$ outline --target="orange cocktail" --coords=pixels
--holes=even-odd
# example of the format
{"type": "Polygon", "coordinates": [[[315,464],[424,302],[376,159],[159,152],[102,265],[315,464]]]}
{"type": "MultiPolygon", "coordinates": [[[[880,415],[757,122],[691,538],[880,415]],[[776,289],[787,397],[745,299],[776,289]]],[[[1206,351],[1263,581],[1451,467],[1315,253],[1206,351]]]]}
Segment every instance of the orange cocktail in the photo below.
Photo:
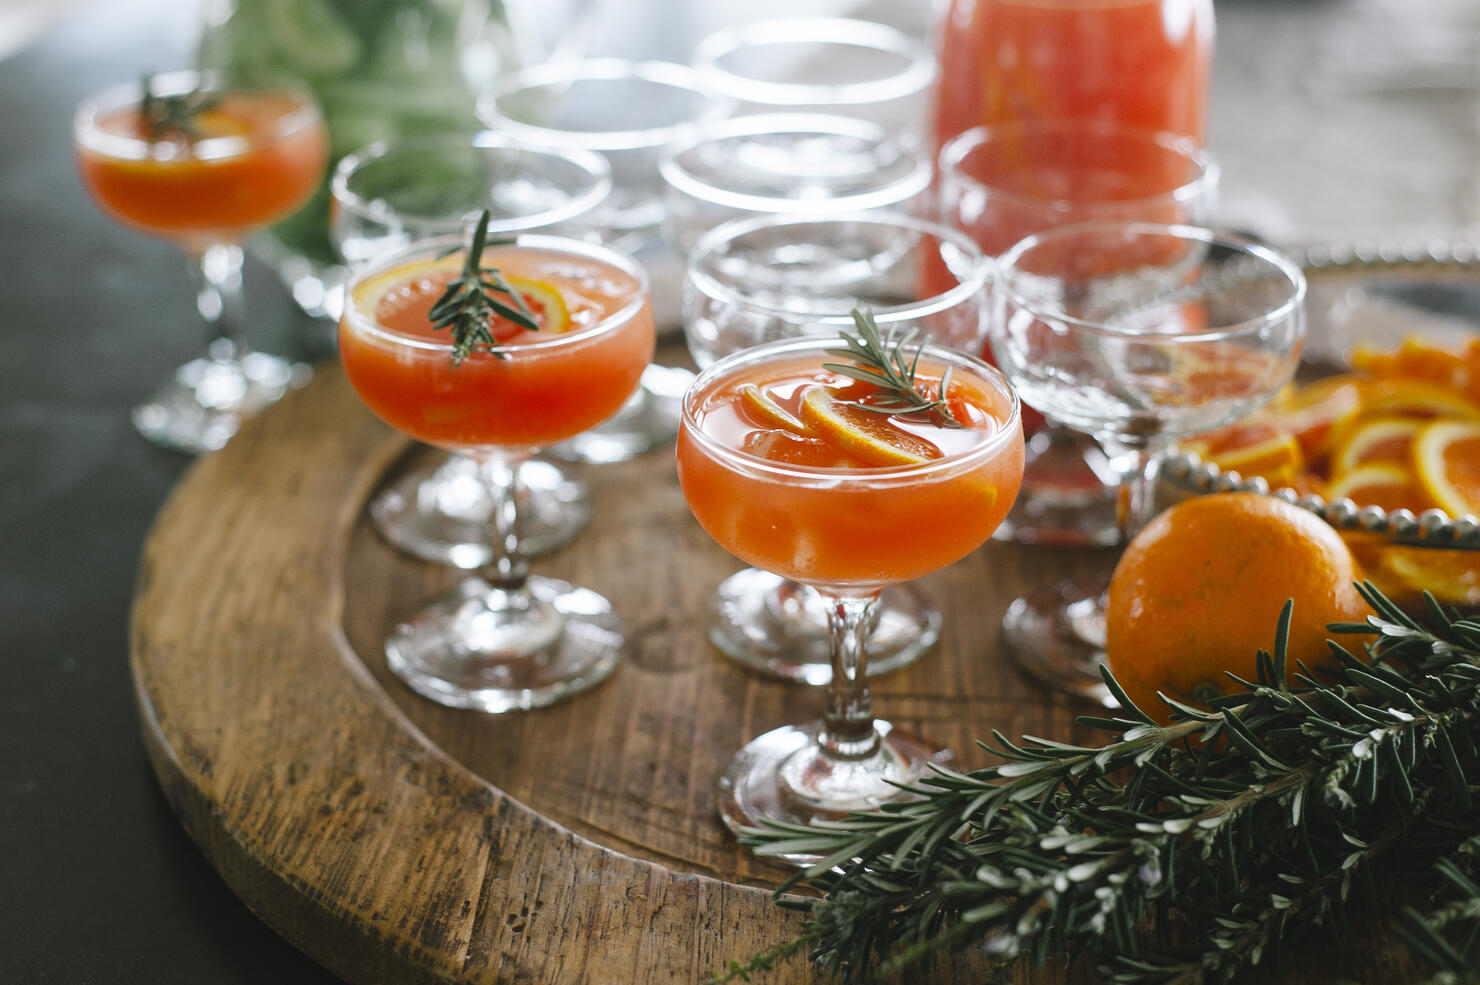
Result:
{"type": "Polygon", "coordinates": [[[547,446],[588,429],[612,416],[632,393],[655,348],[654,322],[641,275],[590,252],[573,252],[573,243],[525,236],[524,245],[491,247],[484,253],[485,264],[498,268],[521,292],[546,327],[537,333],[509,325],[499,329],[497,349],[476,350],[458,365],[452,364],[448,331],[434,330],[427,314],[449,280],[459,273],[460,258],[435,256],[454,241],[428,247],[356,278],[340,330],[340,355],[346,372],[365,403],[388,424],[426,443],[453,450],[492,447],[527,450],[547,446]]]}
{"type": "MultiPolygon", "coordinates": [[[[820,367],[814,353],[764,362],[718,379],[693,399],[695,422],[681,432],[678,445],[678,472],[689,507],[706,531],[732,554],[757,567],[813,586],[874,587],[911,580],[959,560],[989,538],[1015,498],[1021,471],[1021,447],[1005,430],[1012,413],[1012,397],[986,379],[953,373],[950,396],[967,428],[945,428],[927,421],[882,417],[874,423],[877,434],[803,437],[759,415],[743,392],[754,385],[799,421],[803,395],[820,387],[832,403],[858,401],[872,388],[820,367]],[[878,443],[906,445],[933,457],[918,464],[878,465],[881,456],[860,457],[854,445],[878,443]]],[[[942,367],[923,361],[919,377],[936,386],[942,367]]]]}
{"type": "MultiPolygon", "coordinates": [[[[1017,492],[1024,464],[1019,401],[999,372],[969,354],[930,346],[919,351],[912,378],[918,393],[945,409],[882,414],[886,392],[828,364],[852,365],[840,339],[809,337],[744,349],[708,367],[685,396],[676,457],[681,488],[697,521],[720,545],[750,564],[816,588],[828,612],[832,669],[826,713],[817,724],[777,728],[751,741],[737,754],[720,782],[720,815],[734,830],[771,820],[805,824],[905,797],[897,785],[919,777],[940,749],[872,717],[869,707],[866,648],[874,602],[884,587],[946,567],[982,545],[1006,515],[1017,492]]],[[[908,369],[917,352],[910,346],[896,366],[908,369]]],[[[800,852],[791,861],[816,861],[800,852]]]]}
{"type": "MultiPolygon", "coordinates": [[[[614,669],[623,643],[620,621],[600,594],[555,579],[531,575],[518,539],[519,467],[539,448],[581,432],[614,415],[635,390],[655,348],[655,330],[645,273],[633,261],[605,248],[556,237],[524,236],[517,243],[485,246],[487,212],[469,244],[451,236],[413,244],[354,273],[347,287],[338,341],[345,374],[366,405],[386,423],[420,441],[465,454],[476,462],[483,495],[491,504],[492,561],[448,594],[398,623],[385,642],[387,665],[408,687],[442,704],[497,713],[547,705],[595,685],[614,669]],[[504,307],[457,304],[458,324],[439,323],[448,285],[473,284],[472,273],[504,307]]],[[[478,562],[453,557],[452,563],[472,567],[478,562]]]]}
{"type": "Polygon", "coordinates": [[[179,368],[173,378],[133,411],[134,425],[150,440],[186,452],[219,449],[247,417],[307,380],[309,367],[247,349],[242,304],[242,242],[248,234],[290,214],[308,200],[321,179],[328,157],[328,137],[320,111],[306,91],[283,83],[264,88],[233,85],[218,77],[192,72],[176,72],[109,89],[81,103],[72,119],[75,153],[83,184],[104,212],[127,226],[176,243],[188,256],[196,281],[197,307],[210,334],[206,355],[179,368]]]}
{"type": "Polygon", "coordinates": [[[98,104],[78,138],[77,158],[84,184],[101,207],[113,217],[135,228],[197,248],[219,242],[238,241],[250,232],[287,216],[306,201],[321,180],[328,156],[327,136],[316,106],[305,94],[290,90],[227,90],[211,93],[206,107],[193,116],[190,136],[174,131],[153,135],[137,100],[98,104]]]}

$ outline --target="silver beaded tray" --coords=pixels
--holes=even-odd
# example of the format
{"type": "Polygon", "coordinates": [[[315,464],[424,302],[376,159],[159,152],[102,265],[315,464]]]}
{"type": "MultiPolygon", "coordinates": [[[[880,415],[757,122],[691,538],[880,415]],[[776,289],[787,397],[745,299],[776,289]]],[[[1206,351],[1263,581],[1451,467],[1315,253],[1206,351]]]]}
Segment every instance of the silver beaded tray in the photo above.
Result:
{"type": "MultiPolygon", "coordinates": [[[[1312,248],[1298,255],[1308,281],[1306,363],[1313,377],[1343,370],[1345,355],[1357,341],[1392,347],[1412,333],[1438,340],[1467,339],[1480,333],[1480,246],[1437,243],[1419,247],[1364,245],[1312,248]]],[[[1330,501],[1287,488],[1272,489],[1264,478],[1245,479],[1238,472],[1225,472],[1189,453],[1175,452],[1162,462],[1162,480],[1187,492],[1249,491],[1278,496],[1313,512],[1337,528],[1385,535],[1397,543],[1436,548],[1480,551],[1480,516],[1452,517],[1438,509],[1415,514],[1408,510],[1387,511],[1373,506],[1360,507],[1348,499],[1330,501]]]]}

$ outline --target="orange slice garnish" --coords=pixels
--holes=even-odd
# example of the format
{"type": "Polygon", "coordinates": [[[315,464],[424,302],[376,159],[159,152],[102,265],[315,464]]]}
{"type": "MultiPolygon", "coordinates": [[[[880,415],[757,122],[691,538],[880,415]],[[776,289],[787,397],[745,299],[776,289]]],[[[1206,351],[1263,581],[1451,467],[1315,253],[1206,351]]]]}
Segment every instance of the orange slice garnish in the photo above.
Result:
{"type": "Polygon", "coordinates": [[[1453,516],[1471,514],[1480,515],[1480,423],[1460,420],[1440,420],[1424,425],[1413,442],[1413,458],[1418,478],[1423,488],[1438,507],[1453,516]]]}
{"type": "Polygon", "coordinates": [[[741,403],[748,413],[759,423],[768,427],[780,429],[802,436],[812,436],[816,432],[803,421],[788,411],[761,387],[753,383],[744,383],[739,388],[741,403]]]}
{"type": "Polygon", "coordinates": [[[1416,513],[1430,507],[1429,497],[1411,471],[1402,465],[1384,462],[1360,466],[1342,475],[1327,487],[1326,495],[1329,500],[1350,499],[1358,506],[1376,506],[1384,510],[1408,509],[1416,513]]]}
{"type": "Polygon", "coordinates": [[[1294,434],[1307,458],[1318,458],[1331,450],[1340,434],[1356,419],[1362,409],[1363,381],[1355,375],[1340,375],[1322,379],[1280,395],[1273,404],[1273,410],[1282,424],[1294,434]]]}
{"type": "MultiPolygon", "coordinates": [[[[356,306],[383,322],[393,320],[396,313],[418,297],[440,296],[442,284],[460,271],[461,255],[453,257],[435,258],[397,266],[364,280],[356,287],[353,300],[356,306]],[[424,282],[429,280],[438,286],[427,288],[424,282]]],[[[564,297],[553,283],[505,273],[504,279],[523,299],[542,333],[557,334],[571,330],[574,326],[564,297]]],[[[489,331],[496,342],[506,342],[526,332],[522,327],[500,316],[494,316],[489,331]]],[[[497,298],[508,303],[514,303],[505,295],[495,292],[497,298]]]]}
{"type": "Polygon", "coordinates": [[[925,439],[890,425],[887,415],[860,408],[834,398],[827,387],[813,385],[804,392],[800,407],[801,418],[819,437],[851,457],[872,466],[888,467],[920,464],[941,457],[941,451],[925,439]]]}
{"type": "Polygon", "coordinates": [[[1449,387],[1419,379],[1397,377],[1372,380],[1367,384],[1362,416],[1389,415],[1426,417],[1447,416],[1480,421],[1480,407],[1449,387]]]}
{"type": "Polygon", "coordinates": [[[1360,467],[1382,463],[1393,464],[1406,467],[1411,460],[1412,443],[1422,424],[1421,420],[1408,417],[1375,417],[1360,421],[1344,436],[1333,455],[1331,470],[1333,477],[1338,478],[1360,467]]]}
{"type": "Polygon", "coordinates": [[[1261,476],[1273,482],[1288,482],[1294,479],[1303,464],[1303,455],[1295,436],[1279,424],[1267,419],[1254,417],[1205,434],[1184,443],[1182,448],[1194,452],[1223,471],[1236,471],[1246,478],[1261,476]]]}

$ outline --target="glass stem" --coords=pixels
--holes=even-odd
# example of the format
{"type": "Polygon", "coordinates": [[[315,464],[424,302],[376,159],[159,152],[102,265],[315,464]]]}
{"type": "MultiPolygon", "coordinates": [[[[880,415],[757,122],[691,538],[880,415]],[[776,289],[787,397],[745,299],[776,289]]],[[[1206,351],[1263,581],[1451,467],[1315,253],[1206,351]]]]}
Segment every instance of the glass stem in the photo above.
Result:
{"type": "Polygon", "coordinates": [[[191,267],[195,277],[197,308],[205,323],[207,331],[207,353],[215,362],[233,362],[247,352],[243,339],[244,314],[242,285],[243,249],[236,243],[219,243],[210,245],[193,254],[191,267]]]}
{"type": "Polygon", "coordinates": [[[493,506],[491,516],[493,532],[493,560],[482,571],[483,577],[494,587],[507,593],[520,594],[525,592],[529,566],[518,542],[516,527],[518,508],[521,458],[494,454],[478,456],[479,472],[493,506]]]}
{"type": "Polygon", "coordinates": [[[1127,543],[1148,524],[1155,515],[1155,497],[1162,447],[1158,444],[1135,445],[1101,437],[1101,445],[1112,460],[1121,477],[1121,489],[1117,512],[1123,536],[1123,543],[1127,543]]]}
{"type": "Polygon", "coordinates": [[[878,752],[881,740],[874,726],[867,676],[867,656],[865,645],[872,626],[872,608],[878,597],[878,593],[862,596],[840,596],[820,592],[827,606],[832,672],[820,741],[825,755],[833,759],[854,760],[867,759],[878,752]]]}

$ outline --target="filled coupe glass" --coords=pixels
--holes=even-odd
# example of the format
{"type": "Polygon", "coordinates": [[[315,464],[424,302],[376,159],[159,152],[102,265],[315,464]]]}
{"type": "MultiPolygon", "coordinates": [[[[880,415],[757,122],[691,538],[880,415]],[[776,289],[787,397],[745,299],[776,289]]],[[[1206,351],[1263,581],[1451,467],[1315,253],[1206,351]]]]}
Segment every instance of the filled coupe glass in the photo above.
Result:
{"type": "Polygon", "coordinates": [[[600,594],[555,579],[531,576],[517,532],[519,466],[537,451],[613,416],[634,391],[654,351],[655,335],[646,275],[632,260],[602,247],[574,240],[531,235],[485,247],[486,216],[468,244],[460,236],[423,241],[384,257],[351,275],[338,335],[344,372],[365,404],[385,422],[416,440],[473,458],[493,503],[492,560],[442,598],[395,626],[385,643],[388,667],[412,689],[444,705],[497,713],[546,705],[597,684],[614,669],[623,641],[620,621],[600,594]],[[447,297],[480,287],[505,305],[501,311],[454,303],[449,315],[447,297]],[[521,309],[528,324],[507,313],[521,309]],[[447,326],[450,315],[468,323],[447,326]]]}
{"type": "Polygon", "coordinates": [[[812,337],[769,343],[735,353],[706,368],[687,393],[676,457],[681,488],[695,518],[715,541],[746,563],[812,587],[824,600],[828,616],[832,670],[824,716],[816,723],[782,726],[751,741],[734,757],[720,782],[720,816],[734,830],[769,822],[808,824],[910,796],[897,786],[919,778],[942,749],[872,716],[865,647],[872,608],[882,589],[938,570],[970,554],[990,536],[1015,499],[1022,472],[1023,441],[1018,400],[1000,373],[971,355],[944,348],[908,345],[908,337],[880,335],[868,315],[858,313],[860,334],[847,344],[842,338],[812,337]],[[888,357],[877,363],[910,380],[921,399],[912,409],[894,410],[893,391],[871,381],[855,357],[861,343],[888,357]]]}
{"type": "Polygon", "coordinates": [[[73,138],[82,182],[101,209],[127,226],[174,242],[187,254],[196,277],[197,306],[210,332],[206,355],[178,369],[173,379],[133,412],[134,426],[155,443],[191,453],[219,449],[236,430],[244,417],[274,402],[290,387],[307,381],[308,370],[278,357],[249,351],[242,335],[242,242],[247,235],[291,214],[310,198],[326,167],[329,143],[319,109],[307,92],[286,82],[268,87],[236,87],[214,76],[191,72],[174,72],[111,88],[82,102],[73,119],[73,138]]]}

